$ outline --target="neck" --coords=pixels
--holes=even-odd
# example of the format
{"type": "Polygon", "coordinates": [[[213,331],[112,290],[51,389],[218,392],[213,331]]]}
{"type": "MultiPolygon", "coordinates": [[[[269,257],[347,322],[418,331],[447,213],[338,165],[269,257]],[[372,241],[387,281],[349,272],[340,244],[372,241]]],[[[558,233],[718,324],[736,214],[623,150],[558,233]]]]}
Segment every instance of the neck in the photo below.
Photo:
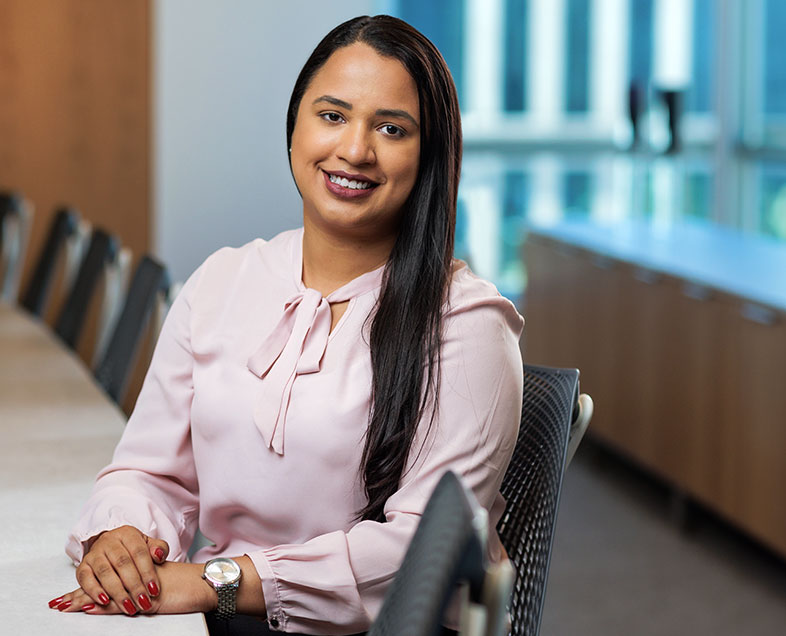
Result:
{"type": "Polygon", "coordinates": [[[361,275],[382,266],[387,260],[395,241],[395,236],[377,240],[335,236],[326,234],[319,228],[306,222],[303,237],[303,283],[306,287],[317,290],[325,296],[361,275]]]}

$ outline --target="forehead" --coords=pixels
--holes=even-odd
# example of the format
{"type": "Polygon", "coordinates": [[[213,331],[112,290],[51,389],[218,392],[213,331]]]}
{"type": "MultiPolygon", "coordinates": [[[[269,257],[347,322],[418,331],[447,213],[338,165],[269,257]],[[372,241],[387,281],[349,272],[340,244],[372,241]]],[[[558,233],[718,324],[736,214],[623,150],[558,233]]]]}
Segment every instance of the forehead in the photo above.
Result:
{"type": "Polygon", "coordinates": [[[394,58],[381,56],[367,44],[357,43],[336,50],[314,76],[304,96],[304,102],[309,103],[316,97],[327,95],[347,101],[354,106],[367,107],[375,109],[406,109],[417,121],[419,106],[417,87],[413,79],[401,62],[394,58]]]}

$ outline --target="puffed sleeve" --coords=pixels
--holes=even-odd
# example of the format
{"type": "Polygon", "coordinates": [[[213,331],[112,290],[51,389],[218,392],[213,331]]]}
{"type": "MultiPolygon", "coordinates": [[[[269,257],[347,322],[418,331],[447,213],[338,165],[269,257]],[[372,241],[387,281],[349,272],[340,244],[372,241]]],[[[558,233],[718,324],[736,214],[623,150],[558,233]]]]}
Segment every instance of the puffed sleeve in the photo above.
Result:
{"type": "Polygon", "coordinates": [[[201,273],[201,267],[189,279],[175,300],[163,325],[151,363],[136,404],[110,464],[99,473],[91,494],[67,540],[66,552],[76,563],[82,560],[87,540],[103,531],[130,524],[150,536],[166,540],[170,547],[170,560],[184,560],[193,539],[198,517],[198,487],[190,436],[190,417],[193,389],[192,375],[193,361],[190,342],[190,323],[191,307],[201,273]]]}
{"type": "MultiPolygon", "coordinates": [[[[367,630],[380,607],[387,588],[398,568],[427,501],[442,474],[449,468],[461,476],[483,507],[490,511],[489,524],[494,527],[505,506],[498,492],[517,438],[522,400],[522,364],[518,341],[524,323],[509,300],[487,294],[481,299],[460,303],[447,315],[441,361],[441,384],[438,400],[438,417],[431,428],[426,420],[421,427],[399,490],[385,503],[385,522],[360,521],[347,532],[338,531],[325,534],[299,545],[281,545],[249,553],[261,578],[269,625],[274,629],[314,634],[351,634],[367,630]]],[[[494,528],[489,535],[499,542],[494,528]]]]}

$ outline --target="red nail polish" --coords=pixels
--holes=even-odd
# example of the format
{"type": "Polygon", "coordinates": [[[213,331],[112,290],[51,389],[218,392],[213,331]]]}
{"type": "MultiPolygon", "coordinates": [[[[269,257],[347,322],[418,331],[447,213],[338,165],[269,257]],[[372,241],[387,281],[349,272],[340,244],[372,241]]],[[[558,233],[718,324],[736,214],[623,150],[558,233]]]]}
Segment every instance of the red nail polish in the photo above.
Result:
{"type": "Polygon", "coordinates": [[[148,590],[149,590],[151,595],[155,597],[159,595],[160,591],[157,585],[154,581],[150,581],[147,586],[148,590]]]}
{"type": "Polygon", "coordinates": [[[98,597],[99,601],[102,605],[106,605],[109,603],[109,599],[110,600],[106,594],[102,592],[103,593],[100,593],[98,597]]]}
{"type": "Polygon", "coordinates": [[[123,606],[125,610],[129,615],[133,615],[137,612],[136,608],[133,604],[130,599],[124,599],[122,603],[123,606]]]}
{"type": "Polygon", "coordinates": [[[158,547],[154,551],[156,559],[159,561],[163,561],[164,559],[164,552],[162,548],[158,547]]]}
{"type": "Polygon", "coordinates": [[[58,605],[57,608],[60,612],[68,608],[72,605],[72,601],[67,601],[58,605]]]}
{"type": "Polygon", "coordinates": [[[151,609],[152,605],[147,595],[145,594],[140,594],[137,598],[139,606],[146,611],[151,609]]]}
{"type": "Polygon", "coordinates": [[[61,596],[51,600],[48,604],[50,608],[54,608],[58,605],[63,602],[63,596],[61,596]]]}
{"type": "Polygon", "coordinates": [[[83,611],[87,611],[91,610],[95,608],[95,604],[94,603],[90,603],[83,606],[82,606],[81,610],[83,611]]]}

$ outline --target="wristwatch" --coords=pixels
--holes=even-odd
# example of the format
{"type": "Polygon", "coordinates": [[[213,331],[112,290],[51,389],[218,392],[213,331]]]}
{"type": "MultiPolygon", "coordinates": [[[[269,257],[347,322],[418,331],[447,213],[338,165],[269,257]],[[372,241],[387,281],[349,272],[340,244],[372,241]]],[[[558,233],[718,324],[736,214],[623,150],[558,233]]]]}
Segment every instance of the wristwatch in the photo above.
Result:
{"type": "Polygon", "coordinates": [[[216,612],[216,618],[224,620],[228,620],[234,617],[236,612],[236,597],[241,577],[241,570],[237,562],[229,558],[216,558],[208,561],[205,565],[202,577],[216,590],[218,597],[218,604],[216,612]]]}

